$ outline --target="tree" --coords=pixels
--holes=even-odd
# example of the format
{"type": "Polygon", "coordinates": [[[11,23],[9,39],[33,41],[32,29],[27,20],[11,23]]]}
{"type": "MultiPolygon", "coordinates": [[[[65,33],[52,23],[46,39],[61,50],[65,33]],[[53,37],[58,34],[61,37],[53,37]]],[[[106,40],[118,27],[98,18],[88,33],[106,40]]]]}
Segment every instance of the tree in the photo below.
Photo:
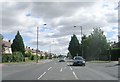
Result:
{"type": "Polygon", "coordinates": [[[83,54],[83,58],[85,58],[86,60],[88,48],[89,40],[87,36],[85,35],[83,35],[81,43],[81,50],[82,52],[81,53],[83,54]]]}
{"type": "Polygon", "coordinates": [[[67,54],[67,58],[72,58],[72,57],[69,51],[67,54]]]}
{"type": "Polygon", "coordinates": [[[104,32],[99,28],[94,28],[94,31],[91,33],[92,34],[87,37],[85,35],[82,39],[82,42],[81,42],[83,46],[84,51],[84,55],[90,60],[93,59],[91,60],[95,59],[95,60],[100,58],[101,55],[100,54],[109,48],[109,43],[108,45],[107,40],[104,34],[103,35],[104,32]]]}
{"type": "Polygon", "coordinates": [[[12,52],[17,52],[18,51],[22,53],[24,56],[25,52],[25,49],[22,37],[19,32],[18,30],[16,37],[15,35],[15,39],[13,41],[12,46],[11,44],[12,52]]]}
{"type": "Polygon", "coordinates": [[[72,58],[78,54],[79,56],[80,54],[80,45],[78,40],[75,34],[73,34],[72,38],[71,36],[71,41],[70,41],[68,49],[72,57],[72,58]]]}

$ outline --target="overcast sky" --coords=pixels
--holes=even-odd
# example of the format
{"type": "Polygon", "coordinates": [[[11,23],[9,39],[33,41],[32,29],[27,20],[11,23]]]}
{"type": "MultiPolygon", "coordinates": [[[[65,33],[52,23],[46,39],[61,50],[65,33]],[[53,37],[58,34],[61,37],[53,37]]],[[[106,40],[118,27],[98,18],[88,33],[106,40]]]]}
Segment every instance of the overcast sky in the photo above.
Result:
{"type": "Polygon", "coordinates": [[[80,40],[80,29],[79,25],[83,27],[83,34],[88,35],[92,32],[93,28],[95,28],[99,27],[103,30],[105,35],[106,35],[107,39],[108,40],[117,42],[118,40],[117,35],[118,37],[118,1],[114,2],[112,1],[111,3],[109,0],[105,2],[104,0],[98,0],[100,1],[90,2],[7,2],[1,3],[2,7],[0,7],[0,10],[2,10],[0,17],[3,20],[0,20],[2,23],[2,33],[4,37],[5,40],[9,40],[10,39],[12,41],[18,30],[19,30],[23,38],[25,45],[36,49],[36,36],[37,25],[39,28],[39,49],[45,51],[50,51],[57,54],[65,54],[68,52],[67,48],[72,35],[72,34],[76,34],[79,40],[80,40]],[[78,27],[75,28],[72,26],[77,25],[78,27]],[[48,24],[46,26],[42,25],[44,24],[48,24]]]}

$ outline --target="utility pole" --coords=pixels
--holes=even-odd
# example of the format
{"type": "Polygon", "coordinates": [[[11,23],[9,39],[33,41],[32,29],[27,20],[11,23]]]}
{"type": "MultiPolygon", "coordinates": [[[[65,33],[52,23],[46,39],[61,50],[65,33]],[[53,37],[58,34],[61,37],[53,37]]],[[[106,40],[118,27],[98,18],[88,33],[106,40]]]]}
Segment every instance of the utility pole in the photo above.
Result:
{"type": "Polygon", "coordinates": [[[38,37],[39,33],[38,35],[39,29],[39,27],[37,27],[37,44],[36,55],[36,63],[38,63],[38,39],[39,35],[38,37]]]}
{"type": "MultiPolygon", "coordinates": [[[[81,44],[81,48],[82,58],[83,56],[83,47],[82,43],[81,44]]],[[[82,26],[80,26],[81,30],[81,42],[82,42],[82,26]]]]}
{"type": "MultiPolygon", "coordinates": [[[[80,36],[81,39],[81,43],[82,41],[82,26],[73,26],[76,27],[80,27],[81,31],[81,38],[80,36]]],[[[82,58],[83,56],[83,51],[82,42],[81,44],[81,48],[82,58]]]]}
{"type": "MultiPolygon", "coordinates": [[[[39,27],[37,25],[37,44],[36,55],[36,63],[38,63],[38,44],[39,46],[38,42],[39,32],[39,27]]],[[[48,24],[43,24],[44,26],[48,24]]]]}

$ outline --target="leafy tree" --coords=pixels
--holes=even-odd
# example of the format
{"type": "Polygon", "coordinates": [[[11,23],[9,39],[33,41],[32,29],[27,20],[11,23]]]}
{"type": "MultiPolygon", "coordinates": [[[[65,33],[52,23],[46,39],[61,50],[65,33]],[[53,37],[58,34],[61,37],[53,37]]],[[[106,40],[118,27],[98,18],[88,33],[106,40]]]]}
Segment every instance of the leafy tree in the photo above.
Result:
{"type": "Polygon", "coordinates": [[[68,49],[72,57],[72,58],[78,54],[79,56],[80,54],[80,45],[78,40],[75,34],[73,34],[72,38],[71,36],[71,41],[70,41],[68,49]]]}
{"type": "Polygon", "coordinates": [[[67,54],[68,59],[69,58],[73,58],[72,57],[70,53],[69,51],[67,54]]]}
{"type": "Polygon", "coordinates": [[[94,31],[90,34],[92,35],[87,36],[89,37],[83,36],[82,41],[82,43],[81,41],[83,48],[85,58],[86,56],[89,60],[93,59],[91,60],[95,59],[99,59],[100,58],[100,54],[109,48],[109,43],[108,45],[107,40],[104,34],[103,35],[104,32],[99,28],[94,28],[94,31]]]}
{"type": "Polygon", "coordinates": [[[15,39],[13,41],[12,46],[11,44],[12,52],[17,52],[18,51],[22,53],[24,56],[25,52],[25,49],[22,37],[19,32],[18,30],[16,37],[15,35],[15,39]]]}
{"type": "Polygon", "coordinates": [[[81,45],[81,53],[83,54],[83,58],[85,58],[86,60],[87,55],[88,51],[87,53],[88,49],[89,39],[85,34],[82,38],[81,45]]]}

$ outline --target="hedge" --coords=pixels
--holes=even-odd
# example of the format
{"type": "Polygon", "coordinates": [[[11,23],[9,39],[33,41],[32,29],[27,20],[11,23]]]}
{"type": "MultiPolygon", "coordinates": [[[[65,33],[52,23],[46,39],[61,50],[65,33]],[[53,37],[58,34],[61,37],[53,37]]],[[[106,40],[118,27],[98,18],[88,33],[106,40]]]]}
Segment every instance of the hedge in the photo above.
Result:
{"type": "Polygon", "coordinates": [[[2,54],[2,62],[19,62],[24,61],[24,57],[22,53],[20,52],[13,52],[13,54],[2,54]]]}
{"type": "Polygon", "coordinates": [[[119,57],[120,59],[120,48],[112,48],[111,50],[107,50],[106,54],[109,55],[111,54],[111,60],[113,61],[117,61],[118,59],[119,57]]]}

